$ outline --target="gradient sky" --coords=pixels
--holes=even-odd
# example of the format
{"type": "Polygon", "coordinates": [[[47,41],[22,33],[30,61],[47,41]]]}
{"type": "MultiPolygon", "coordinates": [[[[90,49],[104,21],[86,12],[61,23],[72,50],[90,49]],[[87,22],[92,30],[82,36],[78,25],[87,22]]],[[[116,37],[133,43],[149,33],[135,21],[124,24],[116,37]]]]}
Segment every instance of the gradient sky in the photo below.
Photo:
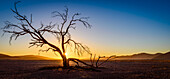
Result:
{"type": "MultiPolygon", "coordinates": [[[[78,41],[90,47],[92,53],[96,53],[98,55],[126,55],[143,52],[152,53],[156,53],[160,52],[164,53],[170,51],[170,1],[168,0],[111,0],[107,0],[109,1],[103,0],[21,0],[18,6],[19,13],[29,16],[32,12],[33,16],[33,23],[35,27],[39,27],[41,22],[47,25],[50,21],[55,22],[59,21],[55,18],[52,18],[51,12],[56,11],[63,11],[65,5],[69,8],[70,15],[74,13],[79,12],[84,16],[90,16],[89,22],[93,27],[90,29],[85,29],[80,23],[76,30],[71,30],[73,38],[78,41]]],[[[9,40],[9,34],[7,34],[0,38],[0,53],[3,53],[11,55],[31,55],[29,54],[37,55],[40,48],[32,47],[34,48],[28,48],[29,46],[30,36],[24,36],[15,41],[12,41],[11,47],[8,42],[9,40]]],[[[1,0],[0,5],[0,28],[4,27],[4,21],[10,21],[15,23],[16,21],[14,17],[14,13],[10,12],[10,8],[13,8],[13,4],[16,0],[1,0]]],[[[51,52],[40,52],[40,55],[55,58],[56,56],[51,52]]],[[[68,53],[69,57],[77,57],[77,55],[73,53],[68,53]]],[[[0,30],[0,34],[2,35],[2,30],[0,30]]],[[[55,39],[50,40],[55,42],[55,39]]],[[[85,53],[84,57],[87,57],[85,53]]],[[[49,39],[50,37],[46,37],[49,39]]],[[[56,57],[59,58],[59,56],[56,57]]]]}

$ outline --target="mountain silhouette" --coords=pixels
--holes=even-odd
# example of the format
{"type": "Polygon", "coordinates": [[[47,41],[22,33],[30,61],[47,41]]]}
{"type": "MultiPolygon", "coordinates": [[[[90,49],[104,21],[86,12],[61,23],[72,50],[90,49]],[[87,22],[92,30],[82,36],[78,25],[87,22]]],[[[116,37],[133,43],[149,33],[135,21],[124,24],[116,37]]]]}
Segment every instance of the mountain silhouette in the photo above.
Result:
{"type": "Polygon", "coordinates": [[[16,56],[11,56],[3,54],[0,54],[0,60],[56,60],[51,58],[35,55],[30,55],[16,56]]]}
{"type": "Polygon", "coordinates": [[[141,58],[146,59],[151,59],[160,55],[162,54],[160,53],[153,54],[143,53],[138,53],[140,54],[135,54],[130,57],[135,58],[140,58],[143,59],[141,58]]]}
{"type": "Polygon", "coordinates": [[[170,60],[170,52],[167,52],[167,53],[159,55],[159,56],[153,58],[152,60],[170,60]]]}
{"type": "Polygon", "coordinates": [[[164,54],[160,53],[153,54],[143,53],[136,54],[124,56],[117,56],[116,60],[170,60],[170,52],[168,52],[164,54]]]}
{"type": "Polygon", "coordinates": [[[3,54],[0,54],[0,58],[11,58],[11,56],[3,54]]]}

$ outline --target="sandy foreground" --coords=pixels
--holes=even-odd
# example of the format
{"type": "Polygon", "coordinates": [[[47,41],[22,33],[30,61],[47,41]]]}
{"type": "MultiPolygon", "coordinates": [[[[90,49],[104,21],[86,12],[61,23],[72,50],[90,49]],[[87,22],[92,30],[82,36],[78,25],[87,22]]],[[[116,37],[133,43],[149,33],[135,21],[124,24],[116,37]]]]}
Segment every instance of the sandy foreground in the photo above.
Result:
{"type": "Polygon", "coordinates": [[[20,60],[0,60],[0,79],[42,79],[170,79],[170,62],[151,61],[110,61],[102,65],[106,68],[98,69],[102,71],[100,72],[76,70],[72,70],[68,72],[68,70],[66,69],[59,69],[43,70],[39,70],[40,68],[45,67],[52,66],[56,66],[61,65],[61,61],[47,60],[36,61],[20,60]]]}

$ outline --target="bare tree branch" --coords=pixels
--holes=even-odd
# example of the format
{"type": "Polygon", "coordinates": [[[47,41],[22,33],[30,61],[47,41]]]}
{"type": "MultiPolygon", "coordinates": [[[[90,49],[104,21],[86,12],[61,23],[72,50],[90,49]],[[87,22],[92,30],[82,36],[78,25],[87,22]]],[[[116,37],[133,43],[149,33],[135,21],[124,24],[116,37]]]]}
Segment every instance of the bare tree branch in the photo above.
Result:
{"type": "Polygon", "coordinates": [[[72,27],[77,23],[75,22],[79,22],[83,23],[83,25],[87,28],[91,28],[91,25],[86,21],[84,20],[88,20],[89,17],[83,17],[76,19],[75,20],[75,16],[77,16],[81,14],[79,13],[75,13],[72,17],[71,22],[70,20],[68,27],[67,25],[66,31],[64,35],[66,35],[67,34],[69,29],[71,28],[75,29],[77,27],[72,27]]]}
{"type": "MultiPolygon", "coordinates": [[[[69,29],[75,29],[76,27],[76,23],[79,22],[83,24],[86,28],[91,28],[91,26],[87,21],[89,17],[75,17],[80,15],[80,13],[75,13],[71,18],[71,20],[69,20],[68,16],[69,16],[68,12],[68,8],[66,7],[63,13],[58,12],[56,11],[52,12],[54,18],[55,17],[59,17],[61,18],[63,22],[62,21],[61,25],[58,25],[55,23],[50,22],[48,25],[44,25],[42,22],[40,26],[37,30],[33,25],[32,22],[33,24],[32,13],[30,16],[30,18],[29,18],[26,16],[19,13],[17,9],[17,5],[20,1],[14,3],[14,9],[11,9],[11,11],[15,14],[17,15],[13,16],[20,22],[16,24],[10,23],[12,22],[6,21],[5,24],[6,24],[4,28],[2,28],[4,32],[5,33],[9,33],[11,34],[9,42],[11,45],[11,41],[15,38],[15,41],[18,37],[28,34],[26,35],[30,35],[31,39],[29,48],[33,46],[39,47],[43,47],[44,45],[48,45],[49,47],[48,49],[44,50],[39,50],[43,52],[49,52],[47,51],[51,50],[56,54],[55,52],[58,52],[62,58],[63,60],[63,65],[66,67],[70,66],[69,65],[69,60],[67,59],[65,54],[66,46],[67,45],[71,43],[74,45],[74,52],[78,54],[79,56],[83,54],[83,52],[86,52],[92,55],[90,52],[90,49],[86,46],[71,39],[71,35],[69,31],[69,29]],[[61,47],[60,49],[59,45],[51,44],[53,43],[48,42],[48,40],[44,38],[45,34],[44,36],[45,33],[49,33],[55,36],[59,42],[61,39],[61,43],[59,43],[61,47]],[[58,28],[55,28],[56,27],[58,28]]],[[[93,65],[86,64],[86,63],[77,59],[69,59],[71,60],[78,63],[79,62],[92,67],[93,65]]],[[[93,61],[95,58],[94,56],[94,58],[93,61]]]]}
{"type": "Polygon", "coordinates": [[[99,55],[97,62],[96,63],[96,67],[97,67],[107,62],[110,58],[115,57],[117,56],[115,55],[113,55],[109,57],[102,56],[104,57],[100,57],[99,55]],[[98,65],[98,61],[101,59],[99,58],[108,58],[106,60],[99,64],[98,65]]]}
{"type": "Polygon", "coordinates": [[[38,50],[41,52],[48,52],[50,50],[55,51],[53,52],[57,51],[53,48],[49,48],[45,50],[38,50]]]}
{"type": "Polygon", "coordinates": [[[91,54],[89,48],[86,46],[80,43],[78,43],[71,39],[68,39],[64,44],[70,43],[70,42],[74,43],[74,50],[75,48],[74,52],[78,54],[79,55],[80,55],[84,52],[88,52],[86,53],[91,54]]]}
{"type": "Polygon", "coordinates": [[[36,29],[32,26],[31,22],[32,24],[32,13],[31,15],[31,19],[29,22],[26,16],[25,15],[21,15],[18,11],[16,6],[20,1],[16,2],[14,4],[14,10],[12,9],[11,8],[12,12],[13,12],[17,15],[14,17],[22,23],[19,23],[19,25],[16,25],[9,22],[7,21],[5,24],[7,25],[2,29],[4,29],[4,33],[10,33],[12,34],[10,38],[10,42],[9,40],[10,43],[12,39],[14,36],[16,40],[19,36],[27,34],[29,34],[32,38],[33,39],[31,43],[30,41],[31,46],[29,47],[35,46],[39,47],[38,46],[42,47],[45,43],[46,44],[55,49],[56,49],[56,51],[60,53],[61,56],[62,54],[62,53],[60,49],[56,46],[50,43],[45,39],[44,38],[40,32],[44,32],[46,31],[54,33],[57,33],[53,31],[48,31],[51,30],[53,27],[54,29],[55,24],[51,25],[51,24],[50,22],[49,26],[44,27],[44,28],[44,30],[40,30],[42,27],[43,29],[43,25],[38,29],[36,29]],[[6,29],[10,29],[12,27],[17,28],[21,31],[12,31],[6,29]],[[29,27],[31,28],[28,28],[29,27]]]}
{"type": "Polygon", "coordinates": [[[54,18],[55,17],[61,17],[63,21],[64,22],[60,24],[63,24],[61,25],[61,29],[60,30],[62,36],[63,28],[64,26],[67,21],[68,15],[68,8],[66,7],[67,8],[63,11],[66,13],[61,13],[57,11],[52,12],[54,18]]]}

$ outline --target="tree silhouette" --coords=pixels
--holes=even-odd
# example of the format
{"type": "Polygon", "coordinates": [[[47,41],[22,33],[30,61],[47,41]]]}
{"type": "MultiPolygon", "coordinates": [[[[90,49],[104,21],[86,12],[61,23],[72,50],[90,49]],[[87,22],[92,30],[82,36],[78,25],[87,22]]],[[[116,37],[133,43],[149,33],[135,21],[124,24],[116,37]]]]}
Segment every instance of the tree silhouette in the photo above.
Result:
{"type": "MultiPolygon", "coordinates": [[[[11,45],[11,40],[13,40],[13,38],[17,39],[18,37],[26,35],[30,35],[31,36],[31,40],[29,48],[33,46],[42,47],[45,45],[48,45],[49,47],[49,48],[45,50],[40,50],[48,52],[50,50],[51,50],[58,53],[61,57],[63,62],[63,67],[65,68],[69,68],[69,61],[71,61],[75,62],[79,67],[79,63],[81,63],[91,68],[96,68],[100,65],[106,62],[113,56],[107,57],[104,56],[102,57],[100,55],[95,63],[95,59],[96,53],[92,58],[93,55],[90,51],[88,47],[82,44],[77,42],[71,38],[71,33],[68,31],[71,29],[75,29],[76,27],[77,22],[79,22],[83,24],[86,28],[91,28],[91,26],[87,21],[89,17],[77,17],[80,16],[80,13],[76,13],[71,16],[71,20],[68,19],[69,15],[68,14],[68,8],[66,7],[63,13],[61,13],[57,11],[52,12],[54,18],[55,17],[59,17],[63,20],[62,21],[61,25],[54,24],[53,25],[51,21],[48,26],[47,24],[46,27],[42,22],[40,27],[37,29],[32,24],[32,13],[29,21],[28,17],[19,13],[16,6],[20,1],[14,3],[14,9],[11,9],[12,12],[17,16],[13,16],[20,22],[16,24],[10,23],[12,22],[6,21],[5,24],[6,24],[4,28],[2,28],[5,34],[6,33],[11,33],[10,39],[9,42],[11,45]],[[78,59],[74,58],[67,58],[65,54],[66,54],[66,47],[67,45],[71,45],[71,47],[75,50],[73,51],[79,55],[80,55],[85,52],[89,54],[90,54],[91,57],[90,58],[91,64],[86,63],[78,59]],[[51,43],[46,39],[45,38],[45,33],[49,33],[55,36],[59,42],[59,45],[56,45],[51,43]],[[100,64],[98,64],[100,58],[107,58],[108,59],[100,64]],[[57,29],[53,28],[56,27],[57,27],[57,29]],[[95,65],[93,64],[96,63],[95,65]],[[60,46],[62,47],[59,47],[60,46]]],[[[79,68],[81,68],[80,66],[79,68]]]]}
{"type": "Polygon", "coordinates": [[[15,18],[21,22],[17,24],[14,24],[8,21],[5,22],[6,26],[3,29],[4,33],[11,33],[10,39],[9,42],[11,45],[11,41],[14,37],[15,39],[15,40],[19,37],[27,34],[31,36],[32,38],[30,43],[28,44],[32,45],[29,47],[35,46],[40,47],[44,47],[42,46],[47,45],[50,47],[46,50],[40,50],[43,51],[47,51],[51,50],[59,53],[63,60],[63,65],[64,67],[68,67],[69,66],[69,62],[65,55],[66,51],[66,45],[74,44],[74,52],[78,54],[79,55],[83,53],[84,52],[90,53],[90,51],[88,47],[82,44],[77,42],[71,38],[71,35],[69,31],[71,29],[75,29],[76,27],[76,23],[79,22],[83,24],[86,28],[91,28],[91,26],[87,21],[88,17],[76,17],[80,15],[80,13],[76,13],[72,15],[71,20],[68,20],[68,9],[66,6],[66,10],[65,8],[64,13],[61,13],[56,11],[52,12],[54,18],[55,17],[59,17],[64,21],[61,24],[61,25],[52,24],[52,21],[49,25],[45,26],[45,25],[41,23],[41,27],[37,29],[32,25],[32,13],[29,21],[27,17],[28,16],[22,15],[20,14],[17,9],[17,6],[16,6],[20,1],[14,3],[14,9],[11,9],[13,13],[17,14],[16,15],[15,18]],[[44,34],[47,33],[47,32],[52,34],[57,37],[57,40],[60,41],[61,50],[58,46],[51,43],[46,39],[44,38],[44,34]],[[53,28],[57,26],[57,29],[55,29],[53,28]],[[14,28],[18,30],[13,30],[14,28]],[[65,24],[68,23],[68,25],[65,24]]]}

